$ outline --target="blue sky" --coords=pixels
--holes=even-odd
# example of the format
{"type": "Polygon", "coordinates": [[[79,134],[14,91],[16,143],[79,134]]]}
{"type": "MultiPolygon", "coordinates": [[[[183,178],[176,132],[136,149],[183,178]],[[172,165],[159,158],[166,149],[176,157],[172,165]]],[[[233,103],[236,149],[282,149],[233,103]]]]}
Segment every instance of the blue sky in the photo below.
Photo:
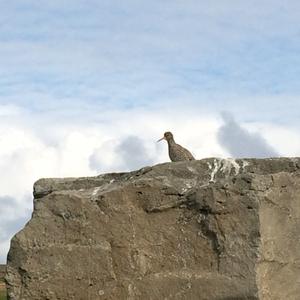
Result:
{"type": "Polygon", "coordinates": [[[232,157],[296,156],[300,155],[299,113],[300,75],[300,2],[294,0],[284,1],[241,1],[236,0],[210,1],[85,1],[81,0],[13,1],[0,3],[0,173],[3,177],[0,184],[0,263],[5,261],[10,238],[29,219],[32,208],[32,183],[40,177],[85,176],[111,171],[131,170],[145,165],[168,161],[166,145],[154,143],[167,130],[172,130],[179,142],[187,146],[199,159],[208,156],[232,157]],[[136,159],[131,157],[134,150],[136,159]]]}
{"type": "Polygon", "coordinates": [[[211,100],[210,107],[217,108],[233,104],[241,105],[243,96],[263,96],[262,104],[268,105],[270,100],[266,96],[278,97],[282,95],[290,95],[292,104],[300,89],[297,79],[300,72],[299,55],[299,17],[300,5],[295,1],[287,1],[285,5],[278,1],[251,1],[250,5],[242,1],[214,1],[208,4],[203,1],[108,1],[54,1],[48,3],[37,1],[13,1],[8,4],[2,4],[1,10],[2,28],[0,35],[1,47],[1,79],[2,87],[1,98],[12,97],[12,101],[38,109],[45,106],[59,107],[59,102],[69,99],[109,105],[129,107],[164,101],[170,97],[179,101],[186,99],[207,105],[207,99],[211,100]],[[21,100],[18,93],[21,89],[25,93],[21,100]]]}

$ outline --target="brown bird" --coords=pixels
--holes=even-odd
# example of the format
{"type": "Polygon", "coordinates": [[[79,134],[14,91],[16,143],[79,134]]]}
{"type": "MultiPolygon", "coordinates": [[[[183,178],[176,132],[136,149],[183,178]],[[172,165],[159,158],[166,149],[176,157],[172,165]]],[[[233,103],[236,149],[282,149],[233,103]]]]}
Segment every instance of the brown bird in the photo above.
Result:
{"type": "Polygon", "coordinates": [[[186,149],[180,145],[175,143],[173,136],[174,135],[170,132],[165,132],[163,138],[160,139],[156,142],[158,142],[164,139],[165,140],[168,142],[169,158],[170,156],[171,161],[175,162],[178,161],[188,161],[195,160],[195,159],[191,153],[186,149]]]}

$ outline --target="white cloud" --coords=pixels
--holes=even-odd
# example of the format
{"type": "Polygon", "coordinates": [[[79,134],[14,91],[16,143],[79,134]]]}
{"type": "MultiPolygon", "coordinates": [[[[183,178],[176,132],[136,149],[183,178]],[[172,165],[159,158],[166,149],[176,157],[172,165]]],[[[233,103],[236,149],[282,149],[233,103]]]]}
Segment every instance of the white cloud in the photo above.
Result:
{"type": "Polygon", "coordinates": [[[11,117],[12,116],[20,115],[20,114],[22,111],[23,110],[19,107],[15,105],[11,104],[8,104],[4,105],[0,105],[0,117],[2,118],[7,116],[11,117]]]}
{"type": "Polygon", "coordinates": [[[12,235],[21,229],[28,220],[30,219],[31,209],[24,209],[22,206],[22,201],[29,203],[28,199],[23,197],[19,199],[21,201],[18,201],[14,198],[9,196],[5,196],[0,195],[0,263],[5,263],[7,253],[12,235]]]}
{"type": "Polygon", "coordinates": [[[262,121],[260,122],[254,122],[246,127],[252,132],[259,132],[264,138],[280,155],[293,157],[300,156],[300,136],[298,127],[292,126],[282,125],[271,123],[262,122],[262,121]]]}
{"type": "Polygon", "coordinates": [[[228,150],[232,157],[254,157],[258,158],[269,157],[274,157],[279,155],[267,142],[262,135],[258,132],[251,133],[246,129],[242,127],[236,122],[234,118],[231,114],[227,112],[223,112],[222,116],[224,123],[219,129],[217,133],[218,140],[223,147],[228,150]]]}

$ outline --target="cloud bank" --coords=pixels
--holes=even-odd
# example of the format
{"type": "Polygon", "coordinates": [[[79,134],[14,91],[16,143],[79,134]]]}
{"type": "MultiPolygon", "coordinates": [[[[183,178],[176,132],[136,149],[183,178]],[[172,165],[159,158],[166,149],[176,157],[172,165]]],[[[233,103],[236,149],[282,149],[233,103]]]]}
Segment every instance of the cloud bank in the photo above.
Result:
{"type": "Polygon", "coordinates": [[[89,159],[89,164],[92,170],[99,172],[104,168],[109,169],[112,171],[120,170],[121,171],[127,171],[141,168],[147,165],[152,165],[156,161],[157,161],[156,157],[158,153],[154,147],[153,141],[151,144],[137,136],[129,136],[118,142],[111,140],[107,142],[99,148],[95,149],[93,153],[89,159]],[[109,153],[106,152],[108,148],[109,153]],[[105,152],[108,155],[104,155],[105,152]]]}

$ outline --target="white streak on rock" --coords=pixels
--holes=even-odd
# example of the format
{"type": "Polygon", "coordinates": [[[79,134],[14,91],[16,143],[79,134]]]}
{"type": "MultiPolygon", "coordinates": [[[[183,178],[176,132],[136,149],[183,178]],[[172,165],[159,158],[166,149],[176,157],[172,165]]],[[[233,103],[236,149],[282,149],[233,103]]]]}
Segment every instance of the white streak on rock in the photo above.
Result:
{"type": "Polygon", "coordinates": [[[227,159],[222,160],[223,164],[222,165],[221,171],[226,175],[230,175],[232,168],[234,168],[235,174],[236,175],[238,174],[240,170],[240,165],[234,160],[236,159],[229,158],[227,159]]]}
{"type": "Polygon", "coordinates": [[[214,159],[214,167],[211,173],[210,183],[211,182],[215,182],[215,176],[220,167],[220,160],[218,159],[214,159]]]}
{"type": "Polygon", "coordinates": [[[93,190],[92,195],[93,196],[95,196],[98,192],[100,189],[100,187],[97,187],[93,190]]]}
{"type": "Polygon", "coordinates": [[[186,168],[194,174],[197,174],[199,172],[197,170],[192,167],[189,166],[186,168]]]}
{"type": "Polygon", "coordinates": [[[249,162],[244,160],[242,162],[242,167],[244,171],[245,169],[249,164],[249,162]]]}
{"type": "Polygon", "coordinates": [[[223,173],[226,176],[230,175],[233,168],[235,175],[239,174],[241,166],[237,163],[235,159],[229,158],[227,159],[214,159],[213,167],[209,162],[208,165],[210,170],[212,169],[211,175],[210,182],[215,182],[215,177],[218,172],[219,171],[223,173]]]}

